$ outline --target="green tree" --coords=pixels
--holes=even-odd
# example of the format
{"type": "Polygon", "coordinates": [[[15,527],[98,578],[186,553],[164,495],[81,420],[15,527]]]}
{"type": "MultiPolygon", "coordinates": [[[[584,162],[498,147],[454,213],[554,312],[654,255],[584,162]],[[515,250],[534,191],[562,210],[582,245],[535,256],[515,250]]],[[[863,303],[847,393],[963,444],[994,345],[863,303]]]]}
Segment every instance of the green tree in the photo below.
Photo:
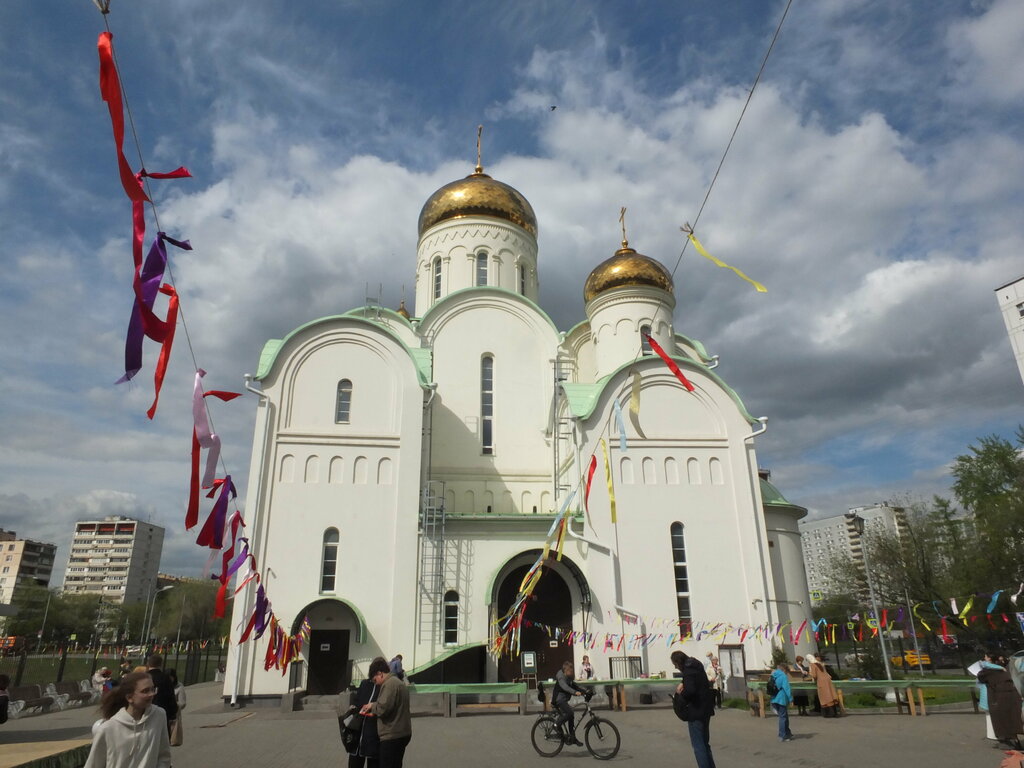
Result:
{"type": "Polygon", "coordinates": [[[228,632],[228,618],[213,619],[217,590],[220,584],[212,579],[207,582],[194,581],[180,582],[171,589],[158,595],[154,611],[152,637],[173,642],[178,637],[179,621],[181,640],[205,639],[220,637],[228,632]]]}
{"type": "Polygon", "coordinates": [[[954,479],[953,492],[970,519],[975,532],[974,550],[980,563],[984,564],[977,574],[976,591],[986,590],[995,585],[1006,585],[1016,581],[1021,574],[1020,553],[1024,544],[1024,427],[1018,427],[1014,442],[993,435],[979,439],[977,446],[969,446],[970,453],[957,456],[952,469],[954,479]]]}

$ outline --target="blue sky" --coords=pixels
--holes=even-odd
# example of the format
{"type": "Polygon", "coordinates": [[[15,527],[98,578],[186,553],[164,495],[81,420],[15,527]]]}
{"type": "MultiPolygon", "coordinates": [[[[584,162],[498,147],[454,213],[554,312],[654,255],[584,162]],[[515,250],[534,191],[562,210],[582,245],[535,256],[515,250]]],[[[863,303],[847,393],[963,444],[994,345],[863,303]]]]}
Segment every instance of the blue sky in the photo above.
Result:
{"type": "MultiPolygon", "coordinates": [[[[678,225],[694,219],[784,6],[783,2],[325,2],[113,2],[109,20],[127,94],[149,170],[189,166],[192,180],[159,182],[155,192],[162,228],[196,246],[171,258],[189,337],[210,388],[240,390],[243,373],[254,372],[261,345],[316,317],[348,310],[382,287],[385,305],[412,296],[417,214],[432,190],[472,170],[477,123],[484,123],[484,165],[529,198],[539,217],[541,302],[562,330],[583,318],[582,285],[589,271],[618,247],[618,208],[627,205],[631,245],[673,268],[682,247],[678,225]]],[[[721,356],[719,372],[770,430],[757,441],[758,457],[786,496],[821,516],[893,497],[948,494],[950,461],[979,435],[1011,433],[1024,419],[1024,394],[992,290],[1024,273],[1024,106],[1024,6],[1013,1],[896,3],[874,0],[796,0],[697,230],[708,250],[769,286],[763,295],[687,250],[676,273],[676,328],[721,356]]],[[[0,269],[0,425],[0,526],[59,544],[62,567],[73,519],[106,512],[136,515],[168,527],[164,570],[196,574],[206,560],[181,529],[187,484],[192,364],[181,329],[157,419],[146,420],[156,348],[146,347],[146,367],[132,386],[114,387],[131,299],[130,210],[119,186],[107,112],[98,94],[96,40],[104,21],[89,0],[39,0],[0,5],[0,269]]],[[[245,487],[255,404],[251,397],[214,408],[229,470],[245,487]]]]}

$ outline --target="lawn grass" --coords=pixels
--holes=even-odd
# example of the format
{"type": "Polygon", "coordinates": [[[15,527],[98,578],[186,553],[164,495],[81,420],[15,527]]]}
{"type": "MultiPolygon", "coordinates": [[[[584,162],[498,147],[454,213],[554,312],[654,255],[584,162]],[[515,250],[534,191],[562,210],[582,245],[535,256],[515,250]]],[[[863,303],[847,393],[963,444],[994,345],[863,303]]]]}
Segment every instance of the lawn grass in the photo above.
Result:
{"type": "MultiPolygon", "coordinates": [[[[94,661],[93,654],[68,654],[60,680],[77,682],[89,679],[95,669],[105,666],[111,669],[115,679],[120,677],[119,667],[120,657],[116,655],[101,655],[94,661]]],[[[28,655],[20,685],[40,685],[44,687],[48,684],[57,682],[61,659],[59,654],[28,655]]],[[[212,651],[208,659],[204,653],[199,664],[199,679],[195,682],[208,682],[214,680],[218,663],[223,663],[224,658],[212,651]]],[[[13,686],[20,658],[15,656],[0,658],[0,672],[10,676],[13,686]]],[[[171,654],[165,660],[165,667],[169,669],[177,669],[180,679],[184,674],[186,659],[184,654],[177,656],[171,654]]],[[[142,661],[134,658],[129,660],[133,667],[142,661]]]]}

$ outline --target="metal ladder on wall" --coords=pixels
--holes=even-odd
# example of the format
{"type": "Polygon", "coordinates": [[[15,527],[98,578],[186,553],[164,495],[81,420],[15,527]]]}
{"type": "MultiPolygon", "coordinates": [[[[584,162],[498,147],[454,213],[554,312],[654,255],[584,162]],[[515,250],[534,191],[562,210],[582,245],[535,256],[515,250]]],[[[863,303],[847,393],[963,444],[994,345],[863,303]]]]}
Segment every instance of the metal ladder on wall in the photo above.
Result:
{"type": "Polygon", "coordinates": [[[444,482],[428,481],[422,490],[420,513],[420,549],[419,580],[420,601],[419,620],[419,642],[431,642],[440,630],[441,613],[443,604],[443,593],[445,586],[446,545],[445,536],[444,482]]]}
{"type": "Polygon", "coordinates": [[[570,479],[569,470],[575,457],[572,449],[571,430],[571,422],[565,396],[560,384],[572,379],[574,360],[562,357],[560,353],[553,362],[552,429],[552,438],[554,507],[558,509],[564,496],[573,487],[570,479]]]}

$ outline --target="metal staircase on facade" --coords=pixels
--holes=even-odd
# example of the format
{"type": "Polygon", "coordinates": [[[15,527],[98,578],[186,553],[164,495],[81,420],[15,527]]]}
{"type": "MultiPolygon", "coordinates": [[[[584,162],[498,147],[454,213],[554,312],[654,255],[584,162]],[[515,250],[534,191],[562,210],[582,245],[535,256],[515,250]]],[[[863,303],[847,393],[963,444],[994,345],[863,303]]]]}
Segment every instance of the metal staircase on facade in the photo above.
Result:
{"type": "Polygon", "coordinates": [[[440,632],[446,577],[446,560],[444,482],[428,480],[421,494],[419,587],[420,597],[419,624],[419,642],[431,642],[440,632]]]}

